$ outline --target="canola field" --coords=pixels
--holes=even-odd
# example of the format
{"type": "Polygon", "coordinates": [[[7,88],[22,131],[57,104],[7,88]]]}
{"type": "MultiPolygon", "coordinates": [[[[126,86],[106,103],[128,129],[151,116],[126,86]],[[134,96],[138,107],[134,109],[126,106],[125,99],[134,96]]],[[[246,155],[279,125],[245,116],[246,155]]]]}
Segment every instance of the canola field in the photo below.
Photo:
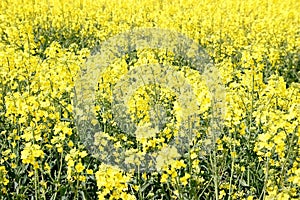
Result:
{"type": "MultiPolygon", "coordinates": [[[[296,0],[146,0],[0,0],[0,199],[34,199],[38,200],[75,199],[129,199],[163,199],[193,200],[204,199],[230,199],[251,200],[258,199],[279,200],[300,199],[300,1],[296,0]],[[87,62],[104,49],[103,44],[111,38],[128,31],[141,29],[150,30],[169,30],[187,36],[203,49],[213,63],[208,73],[203,73],[181,55],[168,49],[129,49],[121,56],[116,56],[102,72],[96,81],[93,108],[90,112],[94,114],[99,130],[92,133],[91,143],[84,142],[90,135],[81,128],[80,116],[85,114],[75,110],[77,101],[76,86],[81,77],[87,62]],[[127,99],[124,112],[116,113],[116,97],[122,102],[122,96],[114,96],[114,88],[119,87],[118,82],[123,81],[126,74],[137,72],[139,67],[151,64],[158,66],[169,65],[193,88],[196,104],[180,104],[178,94],[167,87],[152,83],[135,89],[127,99]],[[192,128],[184,127],[192,133],[182,153],[169,145],[182,132],[183,116],[192,110],[195,114],[192,128]],[[141,166],[149,152],[155,157],[152,170],[125,169],[119,163],[141,166]],[[117,125],[124,113],[135,127],[136,136],[131,134],[117,125]],[[157,117],[152,117],[155,104],[167,111],[157,117]],[[208,90],[213,85],[222,85],[222,90],[208,90]],[[150,125],[154,121],[160,124],[159,129],[155,129],[150,125]],[[106,149],[110,145],[117,150],[112,153],[106,149]],[[97,155],[87,144],[97,147],[97,155]],[[222,102],[214,102],[214,97],[222,98],[222,102]]],[[[164,76],[156,71],[152,76],[164,76]]]]}

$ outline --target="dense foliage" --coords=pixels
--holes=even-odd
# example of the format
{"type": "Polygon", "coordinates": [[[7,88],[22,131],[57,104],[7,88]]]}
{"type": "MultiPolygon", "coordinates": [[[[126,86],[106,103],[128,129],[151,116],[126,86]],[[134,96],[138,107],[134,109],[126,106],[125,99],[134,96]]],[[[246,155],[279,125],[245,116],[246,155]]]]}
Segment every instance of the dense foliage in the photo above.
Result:
{"type": "MultiPolygon", "coordinates": [[[[1,0],[0,5],[0,187],[0,199],[219,199],[300,199],[300,83],[300,2],[296,0],[277,1],[247,0],[179,0],[165,1],[149,0],[145,1],[67,0],[1,0]],[[201,126],[191,144],[189,152],[180,159],[166,164],[162,163],[156,172],[142,173],[125,172],[117,167],[102,163],[91,155],[80,139],[74,121],[73,107],[74,85],[82,66],[90,55],[96,53],[104,41],[117,34],[138,27],[154,27],[173,30],[185,34],[201,45],[213,60],[222,77],[222,81],[226,90],[226,109],[222,131],[212,143],[205,135],[209,129],[208,119],[211,113],[208,91],[200,75],[182,61],[175,60],[174,55],[149,50],[130,52],[107,69],[98,88],[99,101],[95,102],[95,109],[100,123],[106,127],[101,136],[127,148],[138,144],[142,145],[141,151],[161,149],[176,130],[176,112],[180,110],[173,94],[167,89],[161,88],[158,96],[153,93],[155,87],[140,88],[129,102],[129,113],[136,117],[138,123],[147,122],[147,112],[154,95],[160,103],[171,111],[166,116],[171,123],[158,137],[147,140],[134,139],[119,131],[113,124],[113,117],[110,111],[111,94],[110,89],[127,70],[128,66],[137,67],[144,63],[167,62],[181,67],[179,71],[184,75],[195,89],[197,98],[201,104],[199,108],[201,126]],[[203,149],[210,141],[211,150],[203,149]]],[[[98,142],[106,143],[100,138],[98,142]]]]}

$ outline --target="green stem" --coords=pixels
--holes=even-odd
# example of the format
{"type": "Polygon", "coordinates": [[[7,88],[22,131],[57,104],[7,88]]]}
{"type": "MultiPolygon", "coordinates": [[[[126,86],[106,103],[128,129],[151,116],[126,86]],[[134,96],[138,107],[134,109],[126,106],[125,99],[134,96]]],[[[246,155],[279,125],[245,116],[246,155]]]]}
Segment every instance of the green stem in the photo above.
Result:
{"type": "Polygon", "coordinates": [[[264,181],[264,185],[263,190],[259,198],[260,199],[265,199],[266,191],[266,186],[268,178],[269,166],[269,157],[267,157],[266,164],[266,172],[264,181]]]}
{"type": "Polygon", "coordinates": [[[55,191],[56,191],[54,195],[54,198],[52,199],[56,199],[57,194],[58,190],[58,188],[57,184],[60,183],[60,179],[62,168],[63,157],[63,153],[62,151],[60,161],[60,165],[58,173],[57,181],[55,185],[55,191]]]}
{"type": "Polygon", "coordinates": [[[38,172],[36,168],[35,171],[34,186],[35,184],[34,188],[35,186],[35,199],[38,200],[39,200],[38,196],[39,198],[38,191],[39,191],[38,186],[38,181],[37,183],[38,176],[38,172]]]}

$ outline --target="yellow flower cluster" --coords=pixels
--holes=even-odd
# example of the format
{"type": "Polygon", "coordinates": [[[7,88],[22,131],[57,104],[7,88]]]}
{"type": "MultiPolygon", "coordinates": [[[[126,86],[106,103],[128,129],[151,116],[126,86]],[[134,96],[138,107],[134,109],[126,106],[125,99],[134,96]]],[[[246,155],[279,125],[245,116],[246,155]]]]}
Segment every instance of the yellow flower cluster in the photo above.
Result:
{"type": "Polygon", "coordinates": [[[134,195],[131,195],[127,193],[128,187],[127,182],[129,182],[131,178],[130,174],[124,175],[122,171],[116,167],[114,167],[106,165],[100,165],[98,170],[95,174],[97,185],[100,191],[98,193],[98,198],[102,200],[107,199],[127,199],[132,200],[136,199],[134,195]]]}
{"type": "Polygon", "coordinates": [[[0,166],[0,176],[1,174],[0,178],[1,177],[0,181],[2,181],[0,183],[4,185],[5,187],[9,182],[9,180],[7,178],[7,169],[6,171],[5,166],[0,166]]]}
{"type": "MultiPolygon", "coordinates": [[[[82,163],[82,161],[81,159],[87,156],[87,152],[85,151],[81,151],[75,149],[75,148],[70,150],[70,153],[65,156],[65,161],[66,159],[68,168],[67,170],[67,179],[70,181],[79,180],[84,182],[86,181],[86,177],[84,176],[82,172],[84,171],[85,167],[82,163]],[[76,161],[76,165],[75,163],[76,161]]],[[[88,171],[87,172],[88,174],[88,171]]]]}
{"type": "Polygon", "coordinates": [[[40,146],[36,144],[26,143],[24,149],[21,153],[21,158],[23,163],[26,164],[28,163],[33,165],[35,169],[40,167],[39,166],[37,162],[36,163],[36,158],[40,158],[39,157],[43,158],[44,156],[44,152],[42,151],[40,146]]]}
{"type": "MultiPolygon", "coordinates": [[[[273,0],[262,1],[258,0],[168,0],[164,1],[148,0],[109,1],[99,0],[4,0],[0,2],[0,182],[0,198],[15,199],[158,199],[296,199],[300,199],[300,57],[300,11],[300,2],[296,0],[277,1],[273,0]],[[132,29],[152,27],[182,33],[199,44],[212,59],[214,66],[202,74],[189,63],[170,49],[141,49],[127,52],[111,62],[102,72],[95,89],[95,105],[94,112],[101,131],[91,138],[100,151],[104,151],[107,144],[112,144],[116,149],[142,156],[149,152],[156,156],[155,161],[158,172],[139,173],[134,174],[98,161],[89,152],[90,146],[82,146],[82,133],[78,133],[73,112],[75,91],[74,87],[80,73],[84,73],[86,60],[100,51],[104,41],[118,34],[132,29]],[[126,101],[128,118],[136,125],[135,135],[131,135],[121,128],[113,108],[115,101],[114,90],[122,80],[127,87],[126,76],[137,68],[151,65],[170,66],[192,87],[197,105],[182,105],[176,92],[172,91],[167,84],[163,86],[152,84],[137,88],[126,101]],[[196,114],[190,139],[184,152],[169,147],[168,143],[181,134],[183,119],[191,110],[196,114]],[[209,90],[216,85],[224,85],[219,90],[209,90]],[[218,103],[214,98],[225,100],[218,103]],[[152,123],[159,124],[156,128],[152,123]]],[[[99,156],[113,157],[122,160],[119,156],[105,152],[99,156]]],[[[135,162],[135,158],[128,156],[125,162],[135,162]]],[[[170,85],[180,85],[181,81],[173,81],[170,85]]],[[[140,165],[145,160],[139,159],[140,165]]],[[[152,74],[157,76],[158,70],[152,74]]]]}

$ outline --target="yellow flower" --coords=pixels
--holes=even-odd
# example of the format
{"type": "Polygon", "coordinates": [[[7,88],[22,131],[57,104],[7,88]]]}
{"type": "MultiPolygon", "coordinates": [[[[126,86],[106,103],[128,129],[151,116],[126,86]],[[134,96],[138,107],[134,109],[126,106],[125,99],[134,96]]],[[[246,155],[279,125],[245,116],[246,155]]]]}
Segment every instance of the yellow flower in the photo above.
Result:
{"type": "Polygon", "coordinates": [[[81,151],[83,152],[79,152],[79,156],[82,158],[86,157],[88,155],[86,151],[81,151]]]}
{"type": "Polygon", "coordinates": [[[49,173],[51,169],[48,163],[45,163],[44,168],[45,171],[49,173]]]}
{"type": "Polygon", "coordinates": [[[180,180],[181,184],[185,186],[186,185],[188,184],[188,179],[192,176],[190,174],[186,173],[185,176],[180,178],[180,180]]]}
{"type": "Polygon", "coordinates": [[[219,194],[219,198],[222,199],[223,199],[223,198],[226,194],[227,193],[223,190],[221,190],[219,194]]]}
{"type": "Polygon", "coordinates": [[[141,186],[135,185],[132,186],[135,191],[138,191],[140,187],[141,186]]]}
{"type": "Polygon", "coordinates": [[[164,173],[161,177],[161,181],[160,179],[161,183],[167,183],[168,181],[168,176],[169,178],[168,174],[166,174],[164,173]]]}
{"type": "Polygon", "coordinates": [[[93,170],[91,169],[86,169],[86,173],[90,175],[94,174],[93,173],[93,170]]]}
{"type": "Polygon", "coordinates": [[[248,195],[247,200],[253,200],[255,198],[253,196],[249,196],[248,195]]]}
{"type": "Polygon", "coordinates": [[[198,157],[198,156],[194,151],[193,154],[192,152],[190,156],[192,160],[193,159],[194,159],[198,157]]]}
{"type": "Polygon", "coordinates": [[[74,145],[73,141],[70,140],[68,143],[69,148],[70,147],[73,147],[74,145]]]}
{"type": "Polygon", "coordinates": [[[147,173],[144,172],[142,175],[142,178],[145,180],[147,180],[147,173]]]}
{"type": "Polygon", "coordinates": [[[80,173],[85,169],[85,165],[84,167],[83,164],[80,162],[81,163],[76,164],[75,168],[78,173],[80,173]]]}
{"type": "Polygon", "coordinates": [[[245,167],[243,165],[241,168],[242,173],[243,172],[245,172],[245,167]]]}
{"type": "Polygon", "coordinates": [[[44,156],[44,152],[41,150],[40,149],[41,147],[40,146],[36,144],[26,143],[25,146],[24,150],[21,153],[21,158],[23,163],[29,163],[33,165],[34,163],[35,165],[35,160],[38,158],[43,158],[44,156]]]}
{"type": "Polygon", "coordinates": [[[5,166],[0,166],[0,184],[7,185],[9,182],[9,180],[7,179],[7,175],[8,171],[7,173],[5,166]]]}
{"type": "Polygon", "coordinates": [[[78,178],[79,181],[85,182],[86,181],[86,177],[84,175],[80,175],[78,178]]]}

